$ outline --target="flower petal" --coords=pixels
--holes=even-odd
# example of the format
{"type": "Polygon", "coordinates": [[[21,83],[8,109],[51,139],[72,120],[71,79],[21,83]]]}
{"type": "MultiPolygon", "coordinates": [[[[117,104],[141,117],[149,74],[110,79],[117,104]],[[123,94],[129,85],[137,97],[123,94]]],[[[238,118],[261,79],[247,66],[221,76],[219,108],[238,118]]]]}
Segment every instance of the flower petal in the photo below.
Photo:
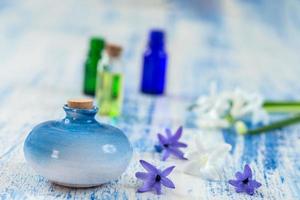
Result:
{"type": "Polygon", "coordinates": [[[197,149],[199,153],[204,153],[206,149],[205,148],[204,144],[203,144],[201,139],[199,138],[201,137],[197,137],[196,140],[197,149]]]}
{"type": "Polygon", "coordinates": [[[175,188],[175,186],[173,182],[169,179],[165,177],[162,177],[161,180],[161,184],[162,184],[166,187],[171,188],[175,188]]]}
{"type": "Polygon", "coordinates": [[[172,133],[170,129],[168,128],[166,128],[165,131],[168,138],[172,138],[172,133]]]}
{"type": "Polygon", "coordinates": [[[170,167],[169,167],[162,171],[161,175],[165,177],[169,175],[173,170],[175,167],[176,166],[172,166],[170,167]]]}
{"type": "Polygon", "coordinates": [[[239,180],[230,180],[227,182],[235,187],[240,187],[241,183],[239,180]]]}
{"type": "Polygon", "coordinates": [[[209,160],[211,163],[215,163],[222,162],[226,160],[226,157],[231,149],[231,145],[230,145],[226,143],[225,144],[221,144],[214,149],[209,158],[209,160]]]}
{"type": "Polygon", "coordinates": [[[236,187],[235,190],[237,193],[240,193],[245,191],[244,187],[236,187]]]}
{"type": "Polygon", "coordinates": [[[221,179],[221,173],[215,166],[211,165],[207,164],[209,165],[205,165],[204,167],[200,168],[200,172],[201,176],[202,177],[207,180],[212,180],[217,181],[221,179]]]}
{"type": "Polygon", "coordinates": [[[148,179],[150,174],[148,173],[142,172],[138,172],[134,175],[138,178],[144,180],[148,179]]]}
{"type": "Polygon", "coordinates": [[[250,186],[254,188],[258,188],[262,186],[260,185],[263,185],[255,180],[251,180],[250,182],[249,180],[249,184],[248,182],[249,186],[250,186]]]}
{"type": "Polygon", "coordinates": [[[185,160],[188,160],[184,157],[184,153],[183,152],[176,148],[169,148],[169,152],[178,158],[185,160]]]}
{"type": "Polygon", "coordinates": [[[247,178],[252,179],[252,171],[249,165],[247,163],[244,167],[244,171],[243,175],[244,173],[244,178],[247,178]]]}
{"type": "Polygon", "coordinates": [[[159,171],[156,167],[149,163],[143,160],[140,160],[141,165],[149,172],[154,173],[158,173],[159,171]]]}
{"type": "Polygon", "coordinates": [[[161,189],[161,183],[160,182],[156,182],[153,187],[158,195],[162,194],[161,189]]]}
{"type": "Polygon", "coordinates": [[[170,155],[170,151],[167,149],[165,149],[162,154],[162,160],[165,161],[170,155]]]}
{"type": "Polygon", "coordinates": [[[183,130],[182,126],[180,126],[174,135],[173,137],[172,135],[172,141],[178,141],[182,134],[182,130],[183,130]]]}
{"type": "Polygon", "coordinates": [[[246,186],[244,189],[244,190],[247,194],[252,195],[254,194],[254,188],[250,186],[246,186]]]}
{"type": "Polygon", "coordinates": [[[181,147],[183,148],[187,147],[187,144],[180,142],[176,142],[171,145],[174,147],[181,147]]]}
{"type": "Polygon", "coordinates": [[[186,157],[187,157],[188,160],[193,160],[198,161],[199,157],[203,156],[202,155],[201,153],[195,151],[193,152],[187,153],[186,157]]]}
{"type": "Polygon", "coordinates": [[[165,144],[169,143],[167,137],[166,139],[163,135],[159,134],[156,136],[158,136],[159,142],[161,145],[162,146],[165,144]]]}
{"type": "Polygon", "coordinates": [[[138,188],[137,192],[143,193],[144,192],[151,191],[154,186],[155,182],[156,181],[145,181],[142,187],[138,188]]]}
{"type": "Polygon", "coordinates": [[[237,179],[241,181],[245,179],[244,174],[243,174],[240,172],[236,172],[235,175],[237,179]]]}
{"type": "Polygon", "coordinates": [[[145,192],[153,190],[152,189],[152,187],[145,186],[141,186],[143,187],[138,188],[137,192],[141,193],[145,192]]]}
{"type": "Polygon", "coordinates": [[[188,161],[188,164],[185,166],[184,171],[187,175],[188,174],[195,176],[200,176],[201,172],[200,174],[200,169],[201,167],[198,162],[199,161],[188,161]]]}

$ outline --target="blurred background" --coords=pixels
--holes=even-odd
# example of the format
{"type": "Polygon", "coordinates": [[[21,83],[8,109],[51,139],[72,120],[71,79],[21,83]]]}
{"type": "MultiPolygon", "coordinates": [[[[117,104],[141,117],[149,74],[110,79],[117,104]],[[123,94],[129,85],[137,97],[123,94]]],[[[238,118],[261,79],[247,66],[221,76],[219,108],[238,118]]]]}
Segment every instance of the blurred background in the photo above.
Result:
{"type": "Polygon", "coordinates": [[[131,81],[126,81],[126,92],[137,93],[139,89],[142,60],[142,55],[146,46],[149,30],[153,28],[161,28],[165,30],[167,36],[166,48],[169,54],[167,94],[171,95],[191,97],[196,96],[207,90],[209,82],[217,81],[221,87],[233,87],[238,86],[248,89],[257,90],[272,98],[277,98],[279,93],[281,98],[298,96],[299,87],[298,83],[300,71],[299,61],[300,39],[300,4],[298,0],[192,0],[188,2],[177,0],[153,0],[149,1],[133,0],[89,0],[81,1],[69,0],[61,1],[55,0],[47,1],[31,0],[27,1],[15,0],[0,0],[0,82],[1,86],[0,97],[7,91],[16,88],[20,88],[24,91],[38,87],[44,88],[41,92],[46,92],[50,90],[65,92],[74,95],[82,93],[83,67],[91,36],[101,36],[108,40],[123,46],[124,71],[131,81]],[[274,93],[274,89],[283,91],[274,93]]]}
{"type": "MultiPolygon", "coordinates": [[[[211,83],[215,83],[220,90],[232,90],[237,87],[262,94],[267,100],[300,100],[299,76],[300,72],[300,0],[130,0],[0,0],[0,173],[0,191],[7,197],[18,199],[24,198],[28,195],[52,196],[56,198],[67,198],[78,195],[76,190],[72,191],[54,188],[33,173],[25,163],[22,149],[25,138],[33,127],[43,121],[62,118],[65,114],[62,107],[69,98],[85,96],[83,90],[85,64],[89,50],[91,37],[100,37],[111,43],[120,44],[123,49],[122,55],[124,78],[124,101],[122,117],[115,119],[100,119],[119,127],[126,133],[136,152],[152,152],[157,133],[168,127],[175,129],[182,124],[187,131],[193,130],[197,132],[187,109],[199,95],[205,95],[209,93],[211,83]],[[162,29],[165,33],[165,47],[168,54],[168,62],[165,94],[161,96],[141,94],[140,89],[143,65],[143,55],[146,50],[150,31],[155,28],[162,29]]],[[[286,129],[274,133],[260,135],[256,137],[244,137],[226,133],[220,134],[221,139],[233,145],[232,155],[233,161],[230,169],[241,166],[244,162],[250,163],[265,185],[264,192],[259,198],[273,199],[299,197],[299,152],[299,129],[286,129]]],[[[229,193],[228,198],[235,198],[225,185],[201,182],[202,191],[194,190],[197,194],[220,199],[229,193]]],[[[91,199],[97,194],[100,198],[103,191],[109,191],[115,194],[119,186],[108,185],[107,187],[91,189],[91,199]]],[[[133,197],[136,189],[132,187],[129,193],[127,185],[121,189],[126,197],[130,193],[133,197]]]]}

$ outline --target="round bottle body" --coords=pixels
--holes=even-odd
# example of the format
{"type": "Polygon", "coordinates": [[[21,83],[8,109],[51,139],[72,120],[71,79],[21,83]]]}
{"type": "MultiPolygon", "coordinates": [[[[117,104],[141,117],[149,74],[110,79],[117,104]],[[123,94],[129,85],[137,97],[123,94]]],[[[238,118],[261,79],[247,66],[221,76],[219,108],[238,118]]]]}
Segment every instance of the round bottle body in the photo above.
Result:
{"type": "MultiPolygon", "coordinates": [[[[79,110],[69,108],[66,118],[60,121],[50,121],[42,123],[35,127],[30,133],[26,139],[24,146],[24,153],[27,161],[37,173],[55,183],[66,186],[77,187],[89,187],[99,185],[116,179],[124,172],[128,165],[132,156],[132,148],[127,138],[122,131],[115,127],[97,122],[93,117],[82,115],[79,110]]],[[[95,115],[96,111],[92,114],[95,115]]]]}

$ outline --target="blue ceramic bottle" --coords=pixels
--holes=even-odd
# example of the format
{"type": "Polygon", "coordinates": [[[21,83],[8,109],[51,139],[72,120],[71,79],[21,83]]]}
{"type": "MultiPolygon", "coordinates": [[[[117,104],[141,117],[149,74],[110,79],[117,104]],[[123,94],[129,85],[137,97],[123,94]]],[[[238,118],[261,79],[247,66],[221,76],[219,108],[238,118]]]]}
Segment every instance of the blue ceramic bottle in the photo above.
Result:
{"type": "Polygon", "coordinates": [[[87,106],[80,101],[72,104],[69,100],[69,103],[63,107],[66,113],[66,117],[58,121],[47,121],[36,126],[30,133],[26,139],[24,146],[24,153],[27,161],[37,173],[55,183],[66,186],[75,187],[89,187],[99,185],[118,178],[126,169],[132,156],[132,148],[127,138],[121,130],[109,125],[100,123],[95,120],[95,116],[97,112],[97,108],[92,106],[92,101],[87,106]]]}
{"type": "Polygon", "coordinates": [[[148,94],[160,95],[164,93],[165,85],[166,74],[167,64],[167,54],[164,48],[164,32],[160,30],[154,30],[150,32],[150,36],[148,44],[148,48],[144,54],[143,67],[141,86],[141,92],[148,94]]]}

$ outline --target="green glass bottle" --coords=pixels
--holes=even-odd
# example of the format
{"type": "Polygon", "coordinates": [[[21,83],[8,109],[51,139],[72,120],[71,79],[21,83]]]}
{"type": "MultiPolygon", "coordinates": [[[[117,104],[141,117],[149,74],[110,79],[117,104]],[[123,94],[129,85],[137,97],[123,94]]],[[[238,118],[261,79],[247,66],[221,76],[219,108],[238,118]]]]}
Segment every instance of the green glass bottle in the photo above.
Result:
{"type": "Polygon", "coordinates": [[[98,63],[101,59],[101,55],[103,50],[105,46],[105,40],[101,38],[94,37],[90,39],[90,47],[87,58],[84,68],[84,83],[83,88],[84,94],[94,96],[95,94],[96,83],[97,71],[97,67],[98,63]]]}
{"type": "Polygon", "coordinates": [[[123,67],[123,63],[121,61],[120,57],[122,49],[120,46],[114,45],[107,45],[103,58],[98,68],[97,80],[96,89],[96,101],[99,107],[99,114],[101,115],[113,117],[119,116],[121,114],[123,101],[123,75],[122,71],[123,67]]]}

